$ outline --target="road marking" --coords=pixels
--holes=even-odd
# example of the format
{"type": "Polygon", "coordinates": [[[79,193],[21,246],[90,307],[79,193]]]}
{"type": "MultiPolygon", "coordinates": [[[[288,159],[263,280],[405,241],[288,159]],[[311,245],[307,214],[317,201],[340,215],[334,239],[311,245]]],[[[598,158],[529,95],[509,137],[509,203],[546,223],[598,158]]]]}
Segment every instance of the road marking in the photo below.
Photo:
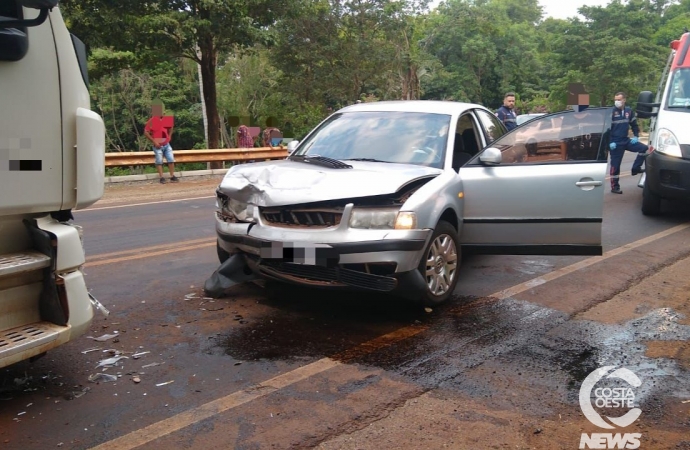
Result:
{"type": "Polygon", "coordinates": [[[156,251],[162,249],[168,249],[173,246],[177,248],[190,246],[194,244],[215,242],[215,237],[211,238],[203,238],[173,243],[169,243],[135,249],[124,250],[115,252],[93,255],[86,258],[87,263],[96,260],[100,260],[113,257],[132,254],[144,254],[147,256],[148,252],[156,251]]]}
{"type": "Polygon", "coordinates": [[[125,204],[121,205],[107,206],[95,208],[91,208],[75,211],[79,213],[93,211],[113,209],[119,208],[123,208],[133,206],[142,206],[158,204],[167,203],[171,203],[192,200],[205,199],[212,198],[216,198],[216,196],[205,196],[201,197],[197,197],[179,199],[165,200],[143,203],[125,204]]]}
{"type": "Polygon", "coordinates": [[[686,223],[666,230],[631,243],[622,246],[606,252],[601,256],[592,257],[554,271],[507,289],[501,291],[490,296],[499,300],[513,297],[518,294],[551,281],[619,255],[628,251],[635,249],[686,229],[690,228],[690,223],[686,223]]]}
{"type": "MultiPolygon", "coordinates": [[[[265,396],[354,359],[393,345],[426,331],[430,325],[411,325],[381,336],[335,355],[331,358],[324,358],[241,391],[236,392],[132,432],[92,448],[99,450],[105,449],[130,450],[168,435],[181,429],[265,396]]],[[[601,256],[592,257],[527,281],[483,298],[489,301],[495,301],[512,297],[520,293],[632,250],[679,232],[690,228],[690,223],[686,223],[606,252],[601,256]]],[[[450,310],[453,313],[482,304],[482,300],[450,310]]]]}
{"type": "Polygon", "coordinates": [[[135,448],[178,430],[265,396],[338,366],[340,363],[329,358],[325,358],[294,370],[275,377],[264,382],[249,388],[212,401],[200,406],[155,423],[95,447],[94,450],[122,450],[135,448]]]}
{"type": "Polygon", "coordinates": [[[137,250],[138,254],[134,254],[129,256],[117,257],[109,259],[92,261],[88,261],[83,265],[86,267],[92,267],[109,264],[146,258],[173,253],[193,250],[215,246],[217,242],[213,241],[194,245],[184,246],[177,246],[163,250],[157,251],[145,251],[148,249],[137,250]]]}

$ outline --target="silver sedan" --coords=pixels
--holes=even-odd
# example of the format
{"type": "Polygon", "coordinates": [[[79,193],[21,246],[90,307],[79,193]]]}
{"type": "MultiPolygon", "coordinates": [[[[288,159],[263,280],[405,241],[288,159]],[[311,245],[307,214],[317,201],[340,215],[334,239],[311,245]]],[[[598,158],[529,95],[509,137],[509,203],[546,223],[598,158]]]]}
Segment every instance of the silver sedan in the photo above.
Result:
{"type": "Polygon", "coordinates": [[[235,166],[228,171],[217,191],[216,225],[219,256],[223,264],[242,262],[244,272],[275,280],[319,287],[360,289],[389,292],[430,305],[441,303],[451,295],[457,282],[462,252],[476,252],[496,254],[601,254],[601,232],[609,109],[590,109],[578,115],[566,112],[543,116],[509,133],[489,110],[477,104],[425,101],[395,101],[358,104],[341,109],[322,122],[299,143],[292,141],[288,159],[235,166]],[[529,152],[521,135],[538,141],[540,152],[529,152]]]}

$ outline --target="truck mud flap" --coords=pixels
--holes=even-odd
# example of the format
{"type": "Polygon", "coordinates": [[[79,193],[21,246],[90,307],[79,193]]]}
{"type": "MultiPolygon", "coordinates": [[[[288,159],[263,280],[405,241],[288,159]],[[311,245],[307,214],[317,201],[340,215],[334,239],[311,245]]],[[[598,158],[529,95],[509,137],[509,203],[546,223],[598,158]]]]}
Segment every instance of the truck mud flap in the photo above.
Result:
{"type": "Polygon", "coordinates": [[[55,274],[56,248],[53,244],[57,240],[52,234],[40,229],[35,220],[23,220],[33,241],[34,249],[50,257],[51,261],[50,266],[43,269],[43,286],[39,302],[39,307],[41,320],[46,321],[62,326],[67,326],[69,317],[69,313],[67,301],[64,289],[60,287],[62,280],[58,280],[55,274]]]}

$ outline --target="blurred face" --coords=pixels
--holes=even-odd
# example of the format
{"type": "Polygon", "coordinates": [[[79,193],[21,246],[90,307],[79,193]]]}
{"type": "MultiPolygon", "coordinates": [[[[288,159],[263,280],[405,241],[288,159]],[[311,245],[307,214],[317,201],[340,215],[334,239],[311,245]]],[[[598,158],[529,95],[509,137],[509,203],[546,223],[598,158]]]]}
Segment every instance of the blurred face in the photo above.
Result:
{"type": "Polygon", "coordinates": [[[625,106],[626,100],[626,99],[624,96],[620,95],[616,95],[614,98],[614,102],[616,107],[620,109],[621,109],[625,106]]]}
{"type": "Polygon", "coordinates": [[[152,105],[152,115],[155,116],[162,116],[163,114],[163,109],[162,105],[152,105]]]}
{"type": "Polygon", "coordinates": [[[513,96],[508,96],[504,98],[504,106],[510,109],[513,109],[515,105],[515,97],[513,96]]]}

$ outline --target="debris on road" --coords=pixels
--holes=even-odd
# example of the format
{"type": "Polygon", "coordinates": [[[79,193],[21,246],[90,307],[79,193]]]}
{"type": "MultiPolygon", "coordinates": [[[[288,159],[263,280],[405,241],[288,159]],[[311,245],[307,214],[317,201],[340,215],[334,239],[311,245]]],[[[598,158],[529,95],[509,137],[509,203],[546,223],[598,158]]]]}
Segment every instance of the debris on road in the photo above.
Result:
{"type": "Polygon", "coordinates": [[[135,383],[140,383],[141,381],[140,377],[136,376],[132,378],[132,381],[135,383]]]}
{"type": "Polygon", "coordinates": [[[117,381],[117,376],[109,374],[101,373],[95,373],[97,374],[90,375],[88,379],[89,379],[90,382],[100,383],[98,382],[112,382],[117,381]]]}
{"type": "Polygon", "coordinates": [[[175,380],[170,380],[172,381],[169,381],[161,383],[156,384],[157,387],[163,386],[169,384],[173,383],[174,381],[175,380]]]}
{"type": "Polygon", "coordinates": [[[67,400],[71,400],[82,397],[84,395],[91,390],[90,389],[89,387],[85,387],[80,391],[73,391],[68,393],[63,396],[67,400]]]}
{"type": "Polygon", "coordinates": [[[164,364],[164,362],[162,363],[153,363],[142,366],[142,368],[147,368],[157,366],[164,364]]]}
{"type": "Polygon", "coordinates": [[[128,359],[128,357],[126,356],[120,355],[115,357],[107,358],[105,359],[100,361],[96,367],[96,368],[100,367],[111,366],[117,365],[118,362],[123,359],[128,359]]]}
{"type": "Polygon", "coordinates": [[[218,298],[223,297],[227,290],[234,286],[257,278],[255,274],[247,269],[245,261],[241,254],[238,253],[231,256],[223,263],[219,267],[204,284],[204,292],[207,297],[218,298]]]}
{"type": "Polygon", "coordinates": [[[149,351],[144,351],[146,352],[141,352],[133,354],[132,357],[133,359],[137,359],[142,356],[151,352],[149,351]]]}
{"type": "Polygon", "coordinates": [[[91,352],[100,350],[100,348],[98,347],[94,347],[92,348],[91,348],[81,351],[82,354],[87,354],[91,352]]]}
{"type": "Polygon", "coordinates": [[[113,332],[116,334],[105,334],[99,337],[97,337],[87,336],[87,338],[97,341],[102,342],[104,342],[114,338],[119,337],[119,333],[118,335],[117,332],[113,332]]]}

